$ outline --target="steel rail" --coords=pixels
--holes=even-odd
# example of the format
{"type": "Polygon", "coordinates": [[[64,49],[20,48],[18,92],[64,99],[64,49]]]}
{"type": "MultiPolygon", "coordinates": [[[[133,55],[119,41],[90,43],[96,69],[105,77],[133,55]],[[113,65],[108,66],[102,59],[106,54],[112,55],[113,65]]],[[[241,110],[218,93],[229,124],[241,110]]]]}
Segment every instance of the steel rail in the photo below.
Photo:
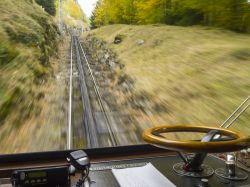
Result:
{"type": "Polygon", "coordinates": [[[86,54],[78,38],[77,39],[78,43],[80,47],[86,63],[93,83],[95,92],[97,97],[98,102],[105,117],[106,124],[108,129],[112,144],[112,146],[118,146],[118,143],[116,139],[117,139],[113,131],[111,123],[105,108],[103,103],[102,98],[97,85],[95,78],[93,74],[93,72],[89,64],[89,62],[87,58],[86,54]]]}
{"type": "Polygon", "coordinates": [[[75,50],[76,52],[76,57],[77,67],[79,74],[80,88],[82,99],[83,104],[84,108],[84,124],[86,131],[86,136],[88,147],[94,148],[98,148],[99,146],[98,134],[96,128],[96,124],[93,117],[92,109],[91,107],[89,94],[83,69],[81,62],[80,53],[77,42],[77,36],[73,36],[75,50]]]}
{"type": "Polygon", "coordinates": [[[67,145],[67,149],[71,149],[72,145],[72,141],[71,143],[72,137],[72,82],[73,66],[73,40],[71,36],[71,47],[70,68],[70,82],[69,99],[68,116],[68,130],[67,145]]]}

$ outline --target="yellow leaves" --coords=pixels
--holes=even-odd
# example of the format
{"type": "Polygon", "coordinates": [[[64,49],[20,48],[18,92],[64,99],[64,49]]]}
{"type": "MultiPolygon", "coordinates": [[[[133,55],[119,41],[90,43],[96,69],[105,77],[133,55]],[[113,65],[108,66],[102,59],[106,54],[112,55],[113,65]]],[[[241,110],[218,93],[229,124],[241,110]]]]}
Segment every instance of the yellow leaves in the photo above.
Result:
{"type": "Polygon", "coordinates": [[[103,1],[99,1],[94,12],[94,24],[97,26],[108,24],[119,23],[131,23],[134,17],[135,13],[134,2],[136,0],[101,0],[103,1]]]}
{"type": "Polygon", "coordinates": [[[165,6],[166,0],[103,0],[98,2],[98,4],[94,12],[94,23],[97,27],[98,26],[109,24],[122,23],[128,24],[143,23],[151,23],[160,22],[164,19],[165,13],[165,6]]]}
{"type": "Polygon", "coordinates": [[[80,7],[76,2],[75,0],[65,0],[64,5],[64,9],[65,7],[66,12],[68,12],[70,16],[78,20],[80,20],[84,18],[85,16],[80,7]]]}
{"type": "Polygon", "coordinates": [[[145,0],[147,1],[142,0],[138,0],[136,4],[137,14],[136,13],[136,18],[138,23],[156,23],[163,22],[165,15],[166,0],[145,0]]]}
{"type": "Polygon", "coordinates": [[[201,24],[212,26],[220,27],[239,32],[250,32],[249,19],[250,15],[249,11],[250,5],[246,3],[246,0],[219,0],[221,1],[213,0],[99,0],[98,6],[96,9],[92,18],[92,23],[96,24],[97,27],[103,25],[119,23],[130,24],[143,24],[164,23],[174,25],[181,25],[185,26],[201,24]]]}
{"type": "Polygon", "coordinates": [[[77,19],[80,19],[82,17],[82,13],[80,8],[74,1],[70,1],[70,5],[68,6],[70,6],[70,10],[71,16],[77,19]]]}

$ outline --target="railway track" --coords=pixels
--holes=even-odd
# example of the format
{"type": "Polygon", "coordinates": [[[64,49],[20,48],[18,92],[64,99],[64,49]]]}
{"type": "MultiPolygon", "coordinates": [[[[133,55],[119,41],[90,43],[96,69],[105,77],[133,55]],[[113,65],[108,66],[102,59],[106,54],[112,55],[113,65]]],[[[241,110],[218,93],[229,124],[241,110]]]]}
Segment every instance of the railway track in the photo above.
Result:
{"type": "MultiPolygon", "coordinates": [[[[83,107],[83,123],[85,131],[85,139],[88,147],[94,148],[98,147],[111,146],[117,146],[118,144],[117,138],[112,128],[112,122],[107,111],[106,112],[105,104],[99,91],[98,86],[92,71],[86,55],[77,35],[73,33],[71,44],[71,76],[72,78],[72,69],[72,64],[76,64],[78,75],[80,91],[81,95],[81,99],[83,107]],[[100,131],[104,125],[106,130],[107,128],[107,132],[104,137],[100,131]],[[98,103],[98,107],[95,105],[92,103],[98,103]]],[[[72,122],[71,116],[74,111],[71,111],[72,106],[72,79],[70,78],[71,83],[70,84],[69,115],[68,132],[68,136],[67,140],[68,148],[72,148],[69,146],[72,145],[72,127],[71,120],[72,122]]]]}

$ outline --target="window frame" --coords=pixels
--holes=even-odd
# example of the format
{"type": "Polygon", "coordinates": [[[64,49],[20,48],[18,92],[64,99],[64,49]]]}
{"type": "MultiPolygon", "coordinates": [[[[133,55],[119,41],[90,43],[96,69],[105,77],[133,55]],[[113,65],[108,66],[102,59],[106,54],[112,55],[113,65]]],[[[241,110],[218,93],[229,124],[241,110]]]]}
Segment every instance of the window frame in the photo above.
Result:
{"type": "MultiPolygon", "coordinates": [[[[87,153],[90,158],[112,157],[117,156],[127,156],[131,155],[151,153],[160,152],[166,152],[166,150],[147,144],[143,144],[139,145],[135,145],[123,146],[113,147],[95,148],[81,149],[83,150],[87,153]]],[[[38,152],[24,153],[10,154],[6,154],[0,155],[0,163],[4,164],[11,163],[16,163],[37,161],[41,161],[58,160],[66,159],[70,152],[74,151],[76,150],[63,150],[59,151],[52,151],[38,152]]]]}

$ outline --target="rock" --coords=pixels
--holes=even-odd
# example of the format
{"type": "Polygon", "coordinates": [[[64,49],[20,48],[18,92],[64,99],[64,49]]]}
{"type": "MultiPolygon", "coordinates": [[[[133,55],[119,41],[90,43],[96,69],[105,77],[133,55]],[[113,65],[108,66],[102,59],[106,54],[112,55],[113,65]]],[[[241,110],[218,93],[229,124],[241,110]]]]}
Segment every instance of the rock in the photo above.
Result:
{"type": "Polygon", "coordinates": [[[124,90],[128,90],[129,88],[129,87],[126,82],[123,82],[122,85],[121,85],[124,90]]]}
{"type": "Polygon", "coordinates": [[[117,35],[116,37],[115,35],[114,44],[118,44],[122,42],[122,39],[121,35],[117,35]]]}
{"type": "Polygon", "coordinates": [[[94,74],[95,76],[99,76],[100,74],[100,72],[94,72],[94,74]]]}
{"type": "Polygon", "coordinates": [[[140,45],[142,45],[146,42],[144,40],[140,39],[141,40],[137,40],[137,44],[140,45]]]}
{"type": "Polygon", "coordinates": [[[104,58],[101,58],[100,61],[103,65],[106,61],[104,58]]]}
{"type": "Polygon", "coordinates": [[[122,69],[126,66],[124,64],[120,64],[120,69],[122,69]]]}
{"type": "Polygon", "coordinates": [[[109,61],[109,63],[110,67],[114,69],[116,65],[114,61],[109,61]]]}
{"type": "Polygon", "coordinates": [[[106,58],[104,59],[108,59],[110,57],[109,53],[106,53],[104,57],[106,58]]]}
{"type": "Polygon", "coordinates": [[[104,87],[108,87],[109,85],[109,80],[103,80],[102,83],[103,88],[104,87]]]}
{"type": "Polygon", "coordinates": [[[162,42],[162,40],[155,40],[153,43],[153,47],[159,46],[162,42]]]}

